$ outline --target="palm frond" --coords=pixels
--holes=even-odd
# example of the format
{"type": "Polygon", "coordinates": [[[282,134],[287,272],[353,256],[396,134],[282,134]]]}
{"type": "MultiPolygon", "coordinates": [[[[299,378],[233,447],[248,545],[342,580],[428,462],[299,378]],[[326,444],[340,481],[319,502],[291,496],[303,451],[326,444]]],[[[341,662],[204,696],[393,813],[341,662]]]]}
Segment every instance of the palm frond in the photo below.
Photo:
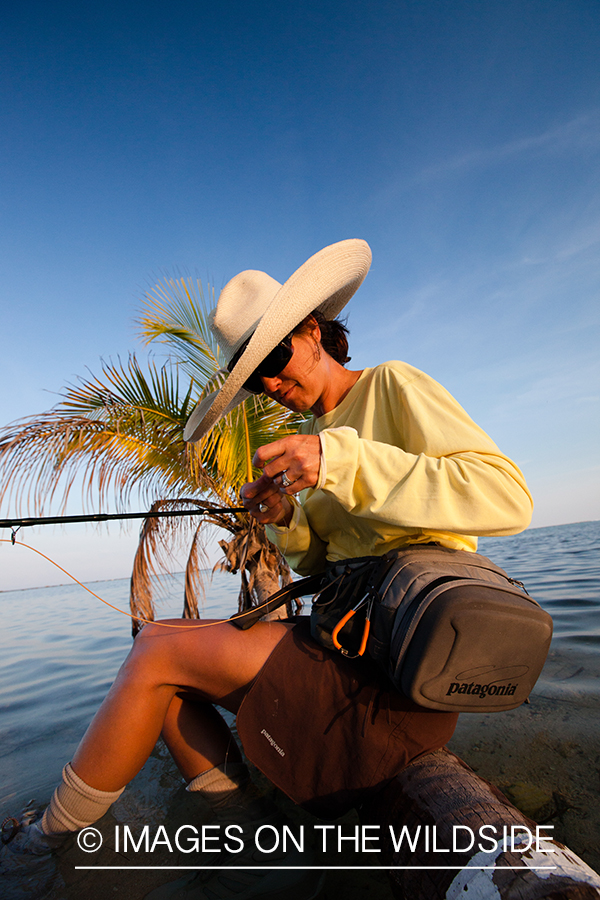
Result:
{"type": "MultiPolygon", "coordinates": [[[[225,555],[221,568],[241,574],[240,609],[259,602],[290,579],[290,570],[281,554],[267,539],[265,529],[250,518],[218,507],[237,507],[240,488],[249,478],[249,460],[258,447],[296,430],[300,419],[266,397],[252,397],[222,420],[199,444],[191,445],[183,442],[183,428],[198,399],[224,383],[223,356],[208,326],[209,316],[200,280],[166,278],[145,294],[145,308],[139,323],[145,341],[160,341],[168,347],[172,357],[161,367],[151,360],[145,373],[133,354],[126,363],[103,363],[100,376],[90,375],[62,389],[60,402],[50,410],[0,429],[0,498],[40,515],[57,496],[63,510],[73,487],[80,484],[85,505],[102,510],[112,496],[118,510],[127,509],[134,494],[154,509],[177,509],[196,502],[211,506],[194,525],[190,520],[149,518],[143,526],[133,569],[130,592],[132,615],[154,619],[153,584],[159,571],[170,565],[172,547],[189,543],[183,616],[197,617],[202,585],[203,539],[208,525],[225,530],[230,538],[220,542],[225,555]],[[187,376],[180,386],[181,373],[187,376]]],[[[210,306],[214,305],[214,293],[209,286],[210,306]]]]}
{"type": "MultiPolygon", "coordinates": [[[[158,340],[168,345],[179,366],[195,380],[203,395],[222,386],[226,374],[221,367],[223,360],[217,343],[208,325],[209,314],[202,285],[199,279],[185,278],[175,279],[167,277],[144,296],[144,312],[140,320],[142,335],[147,342],[158,340]]],[[[223,496],[234,497],[248,478],[246,459],[249,451],[250,458],[259,446],[296,431],[303,417],[292,413],[265,396],[248,398],[244,408],[239,407],[222,420],[198,446],[203,465],[217,484],[227,487],[223,496]],[[247,448],[246,425],[249,433],[249,447],[247,448]]],[[[209,287],[209,297],[214,306],[214,290],[209,287]]]]}
{"type": "MultiPolygon", "coordinates": [[[[278,549],[268,540],[263,526],[251,519],[245,528],[235,532],[229,541],[221,540],[219,544],[224,554],[224,560],[215,567],[217,570],[240,573],[242,584],[238,601],[239,610],[242,611],[263,602],[280,588],[291,582],[291,571],[287,562],[278,549]]],[[[293,610],[289,609],[289,615],[293,614],[293,610]]],[[[300,608],[301,604],[297,604],[296,609],[300,608]]]]}
{"type": "Polygon", "coordinates": [[[112,491],[118,509],[126,508],[134,489],[144,501],[157,496],[212,489],[212,479],[202,468],[198,453],[183,441],[183,428],[193,405],[190,388],[180,391],[177,371],[167,367],[158,368],[151,361],[147,378],[133,355],[125,368],[122,364],[103,364],[102,377],[91,377],[62,390],[62,401],[46,413],[18,421],[0,430],[0,499],[15,499],[18,506],[33,507],[39,514],[58,492],[63,509],[73,486],[81,477],[84,500],[89,504],[105,506],[112,491]]]}
{"type": "MultiPolygon", "coordinates": [[[[189,525],[174,519],[160,519],[150,517],[144,520],[140,530],[140,537],[134,561],[130,583],[130,608],[132,615],[141,617],[132,619],[132,631],[133,637],[143,626],[143,620],[154,620],[153,582],[159,573],[165,571],[172,556],[174,532],[189,525]]],[[[151,512],[168,509],[180,509],[181,505],[178,501],[160,500],[152,503],[151,512]]],[[[197,618],[197,604],[195,612],[197,618]]]]}
{"type": "Polygon", "coordinates": [[[142,626],[141,618],[152,621],[154,618],[154,583],[159,574],[170,569],[177,547],[188,546],[190,533],[192,538],[186,569],[183,618],[199,618],[198,599],[205,591],[199,562],[207,562],[202,543],[202,533],[209,526],[217,526],[232,533],[244,529],[243,517],[196,497],[183,497],[178,499],[158,500],[153,503],[150,511],[180,510],[197,504],[199,521],[174,517],[156,518],[150,517],[144,520],[140,530],[140,538],[134,562],[130,585],[130,609],[134,617],[132,631],[134,636],[142,626]]]}
{"type": "MultiPolygon", "coordinates": [[[[264,396],[252,396],[223,419],[199,442],[198,447],[203,466],[216,483],[228,486],[229,495],[231,499],[239,495],[239,491],[248,478],[246,463],[246,425],[248,429],[250,458],[259,447],[285,436],[296,432],[302,417],[294,415],[278,404],[264,396]]],[[[260,473],[257,469],[252,476],[257,478],[260,473]]]]}
{"type": "Polygon", "coordinates": [[[201,521],[195,531],[190,546],[185,571],[184,598],[183,618],[199,618],[198,601],[198,595],[204,596],[204,583],[201,562],[207,563],[207,559],[203,539],[205,528],[205,523],[201,521]]]}
{"type": "MultiPolygon", "coordinates": [[[[203,287],[199,279],[175,279],[167,277],[144,295],[142,313],[140,317],[140,335],[147,343],[157,340],[167,345],[183,369],[195,382],[204,387],[223,365],[223,359],[217,343],[208,325],[209,311],[205,298],[203,287]]],[[[214,304],[214,290],[209,286],[208,291],[212,307],[214,304]]]]}

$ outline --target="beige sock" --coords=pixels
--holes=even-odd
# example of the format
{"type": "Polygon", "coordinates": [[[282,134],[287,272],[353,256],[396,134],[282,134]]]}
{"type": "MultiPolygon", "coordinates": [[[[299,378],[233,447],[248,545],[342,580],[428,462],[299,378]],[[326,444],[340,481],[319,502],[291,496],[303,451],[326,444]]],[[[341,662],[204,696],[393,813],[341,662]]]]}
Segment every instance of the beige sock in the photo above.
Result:
{"type": "Polygon", "coordinates": [[[103,816],[112,804],[123,792],[124,788],[114,792],[106,792],[95,789],[86,784],[74,771],[69,762],[63,770],[62,780],[56,789],[48,807],[45,811],[40,824],[40,828],[44,834],[49,835],[76,831],[95,822],[103,816]]]}
{"type": "Polygon", "coordinates": [[[190,792],[200,792],[208,798],[218,801],[221,794],[226,795],[238,789],[243,789],[250,780],[250,775],[246,765],[242,761],[233,763],[224,763],[200,774],[190,781],[186,789],[190,792]]]}
{"type": "Polygon", "coordinates": [[[200,793],[209,804],[218,819],[237,822],[252,821],[264,818],[277,810],[275,804],[260,791],[251,780],[249,772],[244,763],[225,763],[199,774],[187,786],[188,791],[200,793]]]}

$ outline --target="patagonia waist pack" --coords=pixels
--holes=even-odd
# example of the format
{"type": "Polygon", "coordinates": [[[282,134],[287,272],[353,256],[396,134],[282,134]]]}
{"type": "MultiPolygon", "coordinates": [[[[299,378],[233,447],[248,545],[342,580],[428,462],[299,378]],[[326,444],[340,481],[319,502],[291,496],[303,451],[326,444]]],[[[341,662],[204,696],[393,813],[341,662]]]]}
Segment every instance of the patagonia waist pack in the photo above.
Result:
{"type": "Polygon", "coordinates": [[[243,629],[291,597],[314,593],[311,615],[311,634],[318,642],[349,657],[367,655],[377,662],[396,688],[421,706],[439,710],[462,712],[492,712],[515,708],[527,699],[545,663],[552,635],[552,619],[521,586],[487,558],[471,552],[447,549],[436,545],[417,545],[376,557],[362,557],[329,564],[325,573],[295,582],[252,611],[251,621],[233,616],[232,622],[243,629]]]}

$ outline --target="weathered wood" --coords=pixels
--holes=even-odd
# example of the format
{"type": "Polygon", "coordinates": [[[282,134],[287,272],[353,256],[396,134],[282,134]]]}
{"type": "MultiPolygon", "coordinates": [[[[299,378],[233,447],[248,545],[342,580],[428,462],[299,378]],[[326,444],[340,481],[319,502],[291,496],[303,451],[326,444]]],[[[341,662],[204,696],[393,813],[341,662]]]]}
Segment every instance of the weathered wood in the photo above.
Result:
{"type": "Polygon", "coordinates": [[[600,900],[600,876],[570,850],[552,838],[550,829],[537,825],[517,810],[498,789],[478,776],[458,757],[444,749],[427,755],[409,765],[391,784],[362,809],[361,818],[365,824],[380,824],[386,864],[390,864],[390,877],[393,895],[400,900],[550,900],[600,900]],[[522,840],[533,834],[533,846],[527,850],[522,840]],[[536,828],[541,829],[536,847],[536,828]],[[395,848],[390,825],[397,844],[395,848]],[[475,844],[469,847],[473,835],[475,844]],[[511,834],[515,836],[512,849],[511,834]]]}

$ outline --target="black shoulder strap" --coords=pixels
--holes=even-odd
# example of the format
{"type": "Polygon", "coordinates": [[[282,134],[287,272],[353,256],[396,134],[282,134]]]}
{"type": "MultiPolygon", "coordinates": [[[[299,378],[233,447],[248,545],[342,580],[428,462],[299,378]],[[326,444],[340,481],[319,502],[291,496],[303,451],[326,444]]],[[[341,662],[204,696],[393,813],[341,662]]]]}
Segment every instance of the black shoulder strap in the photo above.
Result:
{"type": "Polygon", "coordinates": [[[243,611],[230,617],[229,621],[239,629],[244,630],[249,628],[265,615],[278,608],[288,601],[309,594],[314,594],[322,587],[323,574],[310,576],[294,582],[282,588],[270,597],[263,603],[249,610],[243,611]]]}

